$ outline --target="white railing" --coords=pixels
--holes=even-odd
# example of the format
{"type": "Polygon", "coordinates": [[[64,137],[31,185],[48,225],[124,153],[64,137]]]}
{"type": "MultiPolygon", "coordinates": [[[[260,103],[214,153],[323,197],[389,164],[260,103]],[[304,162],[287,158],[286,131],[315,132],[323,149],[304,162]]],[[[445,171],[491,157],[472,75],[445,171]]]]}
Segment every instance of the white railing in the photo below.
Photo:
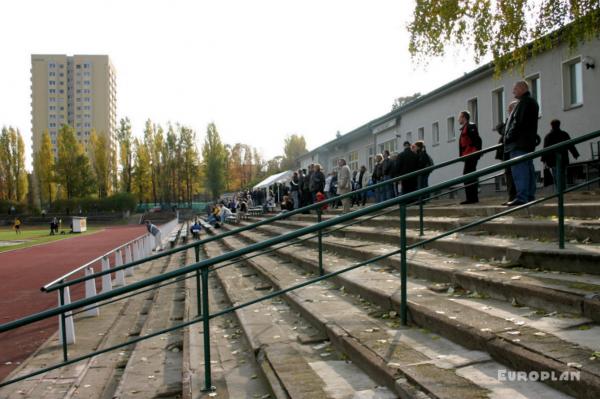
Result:
{"type": "MultiPolygon", "coordinates": [[[[119,246],[76,268],[42,287],[41,291],[48,291],[53,285],[65,282],[69,278],[83,271],[86,276],[94,274],[94,268],[99,266],[102,271],[109,271],[112,263],[115,267],[145,258],[151,254],[155,246],[155,239],[150,233],[146,233],[119,246]]],[[[107,273],[101,276],[101,292],[111,291],[113,287],[126,286],[126,277],[134,276],[135,265],[124,270],[116,270],[114,281],[111,277],[111,273],[107,273]]],[[[66,340],[68,344],[76,343],[74,321],[71,312],[68,312],[65,322],[66,340]]],[[[161,247],[172,231],[178,226],[177,217],[160,227],[162,239],[161,247]]],[[[85,283],[85,299],[97,295],[95,279],[87,279],[85,283]]],[[[58,299],[59,305],[70,304],[70,286],[65,286],[62,304],[60,294],[58,299]]],[[[85,315],[90,316],[99,316],[99,308],[95,304],[85,309],[85,315]]],[[[62,324],[59,316],[59,340],[62,345],[62,324]]]]}

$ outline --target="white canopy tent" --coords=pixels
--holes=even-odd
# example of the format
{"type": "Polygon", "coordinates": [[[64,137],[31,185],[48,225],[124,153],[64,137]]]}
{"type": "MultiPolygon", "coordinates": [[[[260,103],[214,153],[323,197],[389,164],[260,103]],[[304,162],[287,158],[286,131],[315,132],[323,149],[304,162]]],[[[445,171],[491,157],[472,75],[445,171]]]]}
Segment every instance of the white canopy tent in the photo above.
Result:
{"type": "Polygon", "coordinates": [[[291,181],[293,176],[293,171],[285,171],[268,177],[253,187],[255,189],[267,188],[272,185],[279,183],[287,183],[291,181]]]}

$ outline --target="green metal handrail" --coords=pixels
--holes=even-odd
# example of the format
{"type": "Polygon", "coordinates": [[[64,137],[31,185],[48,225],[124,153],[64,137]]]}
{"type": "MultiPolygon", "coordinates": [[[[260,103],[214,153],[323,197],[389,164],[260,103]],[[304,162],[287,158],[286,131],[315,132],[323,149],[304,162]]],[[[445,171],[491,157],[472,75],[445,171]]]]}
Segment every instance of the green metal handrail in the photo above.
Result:
{"type": "MultiPolygon", "coordinates": [[[[60,364],[0,384],[2,386],[87,358],[201,321],[203,322],[205,332],[209,332],[209,319],[325,279],[396,254],[401,253],[401,316],[403,323],[407,323],[407,266],[406,253],[408,249],[425,244],[504,215],[558,196],[559,218],[559,247],[564,249],[564,193],[586,186],[599,179],[595,179],[566,190],[564,184],[561,149],[600,136],[600,130],[486,168],[450,180],[442,183],[407,194],[355,211],[257,243],[201,261],[198,258],[200,241],[193,243],[182,250],[194,246],[196,251],[196,263],[107,292],[98,294],[91,298],[83,299],[0,325],[0,333],[7,331],[50,317],[61,315],[63,322],[63,333],[65,313],[86,306],[193,272],[201,272],[202,288],[202,316],[174,327],[131,340],[126,343],[99,351],[68,361],[66,349],[66,340],[63,339],[64,362],[60,364]],[[209,314],[208,293],[208,273],[211,266],[308,234],[321,230],[394,205],[399,205],[401,234],[400,239],[400,249],[316,278],[213,314],[209,314]],[[556,151],[558,171],[557,180],[558,193],[505,211],[472,223],[458,227],[438,236],[408,246],[406,242],[406,208],[411,201],[436,191],[477,178],[550,152],[556,151]]],[[[211,389],[211,382],[209,344],[209,334],[204,334],[205,354],[205,389],[211,389]]],[[[66,285],[58,288],[62,295],[66,285]]],[[[240,231],[244,229],[237,229],[229,232],[240,231]]],[[[318,251],[322,256],[322,247],[318,251]]]]}
{"type": "Polygon", "coordinates": [[[183,245],[177,248],[170,249],[154,255],[118,266],[112,267],[110,270],[100,271],[68,281],[51,285],[47,285],[40,288],[44,292],[49,292],[57,290],[61,288],[73,285],[117,271],[125,269],[188,249],[230,236],[287,218],[291,216],[312,210],[317,210],[318,216],[322,207],[327,204],[384,186],[409,178],[413,178],[425,173],[429,174],[435,170],[475,157],[479,158],[485,154],[496,150],[502,146],[498,144],[464,156],[456,158],[412,172],[344,194],[332,197],[328,199],[291,211],[274,216],[249,225],[230,230],[223,233],[205,238],[199,241],[183,245]]]}

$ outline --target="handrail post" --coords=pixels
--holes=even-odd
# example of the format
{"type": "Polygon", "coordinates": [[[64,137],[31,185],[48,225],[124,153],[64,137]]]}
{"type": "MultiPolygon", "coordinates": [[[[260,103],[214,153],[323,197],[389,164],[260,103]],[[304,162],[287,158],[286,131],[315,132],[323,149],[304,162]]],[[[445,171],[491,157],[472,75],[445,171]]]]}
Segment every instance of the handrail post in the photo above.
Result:
{"type": "MultiPolygon", "coordinates": [[[[318,255],[319,271],[319,275],[322,276],[324,275],[323,263],[322,244],[322,229],[318,229],[318,255]]],[[[318,207],[317,212],[317,221],[319,224],[322,220],[322,209],[318,207]]]]}
{"type": "MultiPolygon", "coordinates": [[[[61,330],[62,345],[63,357],[63,361],[66,362],[68,361],[67,335],[66,328],[66,316],[64,311],[60,314],[61,330]]],[[[60,307],[64,306],[65,302],[64,287],[61,287],[59,291],[59,297],[60,307]]],[[[62,280],[61,283],[65,283],[62,280]]]]}
{"type": "Polygon", "coordinates": [[[406,219],[406,204],[402,202],[400,205],[400,226],[401,272],[401,307],[400,312],[402,325],[407,325],[407,254],[406,219]]]}
{"type": "Polygon", "coordinates": [[[202,280],[202,297],[203,331],[204,353],[205,383],[204,392],[214,390],[211,379],[210,342],[209,308],[208,285],[208,268],[204,267],[201,272],[202,280]]]}
{"type": "MultiPolygon", "coordinates": [[[[196,270],[196,290],[197,310],[197,314],[199,318],[202,314],[202,308],[201,310],[202,304],[201,281],[200,270],[196,270]]],[[[195,253],[195,257],[196,263],[198,263],[200,259],[200,250],[199,245],[194,246],[195,253]]]]}
{"type": "Polygon", "coordinates": [[[564,174],[562,154],[559,150],[556,153],[556,187],[558,194],[558,220],[559,242],[559,249],[564,249],[565,247],[564,217],[564,196],[565,176],[564,174]]]}
{"type": "Polygon", "coordinates": [[[419,197],[419,236],[423,236],[424,234],[423,211],[423,204],[424,200],[423,197],[419,197]]]}

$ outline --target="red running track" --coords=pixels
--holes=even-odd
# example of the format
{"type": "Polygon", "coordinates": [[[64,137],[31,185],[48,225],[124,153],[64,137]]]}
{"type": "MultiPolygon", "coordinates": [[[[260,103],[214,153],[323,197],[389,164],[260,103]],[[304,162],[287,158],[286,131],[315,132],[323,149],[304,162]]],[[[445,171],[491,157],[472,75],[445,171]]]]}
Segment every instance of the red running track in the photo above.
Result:
{"type": "MultiPolygon", "coordinates": [[[[41,286],[124,243],[143,234],[146,229],[142,226],[120,226],[107,228],[94,234],[70,238],[46,244],[0,253],[0,324],[56,306],[58,297],[56,293],[44,293],[39,290],[41,286]]],[[[30,355],[58,329],[58,319],[53,317],[0,335],[0,381],[30,355]]],[[[83,287],[81,283],[78,288],[71,292],[71,300],[82,298],[83,287]]]]}

